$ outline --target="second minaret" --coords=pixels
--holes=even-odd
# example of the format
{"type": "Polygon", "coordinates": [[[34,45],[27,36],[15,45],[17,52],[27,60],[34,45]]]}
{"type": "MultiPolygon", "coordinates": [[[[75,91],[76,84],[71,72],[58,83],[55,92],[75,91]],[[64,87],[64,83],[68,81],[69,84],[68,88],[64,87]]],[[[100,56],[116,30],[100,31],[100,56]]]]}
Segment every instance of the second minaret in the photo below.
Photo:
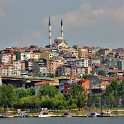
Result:
{"type": "Polygon", "coordinates": [[[61,37],[63,37],[63,23],[61,18],[61,28],[60,33],[61,31],[61,37]]]}
{"type": "Polygon", "coordinates": [[[49,21],[48,32],[49,32],[48,36],[49,40],[49,44],[50,46],[52,42],[51,41],[51,27],[50,18],[49,16],[49,21]]]}

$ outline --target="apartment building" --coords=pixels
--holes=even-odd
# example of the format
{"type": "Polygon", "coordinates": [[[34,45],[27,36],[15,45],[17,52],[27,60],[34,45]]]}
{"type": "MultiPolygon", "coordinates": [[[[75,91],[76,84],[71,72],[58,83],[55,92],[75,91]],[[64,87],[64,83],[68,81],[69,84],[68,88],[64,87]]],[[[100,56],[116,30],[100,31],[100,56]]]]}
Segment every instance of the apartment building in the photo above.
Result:
{"type": "Polygon", "coordinates": [[[1,62],[4,63],[10,63],[15,60],[16,60],[16,54],[15,54],[12,52],[8,53],[2,53],[1,56],[1,62]]]}
{"type": "Polygon", "coordinates": [[[14,72],[13,74],[13,64],[7,63],[3,65],[2,68],[1,74],[4,75],[9,76],[13,76],[14,72]]]}
{"type": "Polygon", "coordinates": [[[55,75],[58,67],[62,66],[64,64],[62,60],[60,59],[49,59],[47,64],[48,70],[48,71],[50,74],[54,74],[55,75]]]}

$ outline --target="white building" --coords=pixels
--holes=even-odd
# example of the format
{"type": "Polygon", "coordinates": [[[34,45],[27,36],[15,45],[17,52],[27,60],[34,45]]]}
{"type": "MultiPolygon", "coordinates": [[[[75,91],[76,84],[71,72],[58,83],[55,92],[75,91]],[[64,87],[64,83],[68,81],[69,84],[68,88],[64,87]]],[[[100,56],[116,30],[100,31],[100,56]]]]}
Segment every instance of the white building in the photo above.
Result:
{"type": "Polygon", "coordinates": [[[29,60],[31,57],[31,53],[29,52],[21,52],[21,60],[29,60]]]}

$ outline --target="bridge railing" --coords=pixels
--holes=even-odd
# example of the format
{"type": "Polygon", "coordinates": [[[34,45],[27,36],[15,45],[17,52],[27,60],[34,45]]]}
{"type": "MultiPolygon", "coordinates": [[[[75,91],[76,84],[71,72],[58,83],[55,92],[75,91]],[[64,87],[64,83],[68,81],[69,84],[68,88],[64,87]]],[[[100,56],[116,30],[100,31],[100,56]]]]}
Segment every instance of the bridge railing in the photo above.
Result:
{"type": "Polygon", "coordinates": [[[5,75],[1,75],[1,78],[18,78],[23,79],[21,78],[26,79],[30,79],[41,80],[45,79],[43,80],[54,80],[54,78],[46,77],[38,77],[26,76],[11,76],[5,75]]]}

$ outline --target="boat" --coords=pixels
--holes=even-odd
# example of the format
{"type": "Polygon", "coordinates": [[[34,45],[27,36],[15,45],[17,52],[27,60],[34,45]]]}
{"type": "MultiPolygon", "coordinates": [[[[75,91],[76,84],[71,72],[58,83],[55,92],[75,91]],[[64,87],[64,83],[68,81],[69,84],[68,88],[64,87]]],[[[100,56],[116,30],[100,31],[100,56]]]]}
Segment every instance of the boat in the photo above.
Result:
{"type": "Polygon", "coordinates": [[[53,115],[51,114],[39,114],[38,117],[43,118],[47,117],[51,117],[53,115]]]}
{"type": "Polygon", "coordinates": [[[14,115],[10,113],[5,113],[7,114],[3,114],[2,117],[5,118],[14,118],[14,115]]]}
{"type": "Polygon", "coordinates": [[[4,117],[2,116],[4,115],[0,114],[0,118],[4,117]]]}
{"type": "Polygon", "coordinates": [[[46,108],[42,108],[42,110],[38,116],[38,117],[43,118],[49,117],[53,116],[53,114],[49,114],[48,111],[48,109],[46,108]]]}
{"type": "Polygon", "coordinates": [[[104,112],[99,113],[95,112],[91,112],[88,116],[89,117],[112,117],[112,115],[108,113],[104,112]]]}
{"type": "Polygon", "coordinates": [[[92,112],[87,115],[89,117],[97,117],[101,114],[96,112],[92,112]]]}
{"type": "Polygon", "coordinates": [[[20,112],[19,115],[19,117],[24,118],[26,116],[25,112],[20,112]]]}
{"type": "Polygon", "coordinates": [[[99,117],[111,117],[111,115],[107,113],[103,112],[102,112],[98,115],[96,116],[99,117]]]}
{"type": "Polygon", "coordinates": [[[64,112],[63,116],[61,117],[72,117],[73,115],[73,113],[69,112],[64,112]]]}

